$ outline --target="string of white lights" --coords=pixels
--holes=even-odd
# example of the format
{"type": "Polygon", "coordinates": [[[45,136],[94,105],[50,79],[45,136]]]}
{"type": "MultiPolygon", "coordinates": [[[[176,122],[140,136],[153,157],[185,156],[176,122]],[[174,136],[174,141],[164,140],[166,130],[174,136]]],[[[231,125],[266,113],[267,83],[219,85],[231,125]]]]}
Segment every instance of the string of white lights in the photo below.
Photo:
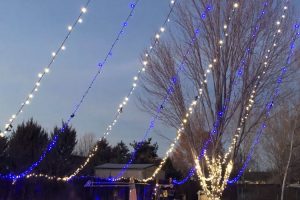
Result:
{"type": "MultiPolygon", "coordinates": [[[[241,133],[243,127],[246,122],[255,102],[255,98],[257,93],[256,89],[257,89],[260,83],[260,81],[266,73],[266,72],[270,66],[270,63],[268,63],[269,56],[272,52],[272,50],[271,49],[275,50],[277,46],[276,42],[272,44],[272,48],[268,48],[266,55],[264,57],[265,61],[263,61],[264,69],[262,72],[257,75],[256,80],[258,80],[253,87],[250,97],[247,101],[247,103],[246,108],[245,106],[246,111],[240,120],[240,123],[235,132],[235,134],[229,147],[225,155],[224,154],[223,162],[221,163],[225,164],[228,157],[231,154],[234,147],[241,133]]],[[[277,28],[276,31],[273,36],[274,38],[277,37],[276,39],[281,39],[277,36],[281,36],[284,30],[282,30],[281,26],[284,21],[286,18],[286,13],[289,7],[285,6],[283,8],[283,14],[282,14],[280,19],[276,20],[275,24],[277,28]]]]}
{"type": "Polygon", "coordinates": [[[83,15],[87,12],[87,9],[91,1],[92,0],[87,0],[86,4],[82,7],[79,14],[73,24],[67,26],[67,33],[65,37],[60,44],[57,50],[51,53],[51,57],[50,61],[46,67],[44,68],[42,72],[38,73],[38,79],[29,93],[21,104],[16,113],[12,115],[10,119],[8,121],[4,126],[4,132],[0,131],[0,137],[4,137],[6,135],[12,130],[13,126],[13,124],[18,117],[23,111],[25,106],[29,105],[32,101],[32,100],[37,93],[40,87],[42,81],[49,72],[52,65],[57,57],[61,52],[66,50],[66,45],[65,45],[71,34],[74,30],[77,25],[83,22],[83,18],[82,20],[83,15]]]}

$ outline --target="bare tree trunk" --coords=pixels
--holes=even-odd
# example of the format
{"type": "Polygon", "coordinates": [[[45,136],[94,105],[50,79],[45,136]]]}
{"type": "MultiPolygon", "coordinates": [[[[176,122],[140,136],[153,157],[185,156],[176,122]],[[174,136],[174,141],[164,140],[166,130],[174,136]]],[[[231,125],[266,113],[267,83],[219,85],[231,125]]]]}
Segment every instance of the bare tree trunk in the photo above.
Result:
{"type": "Polygon", "coordinates": [[[284,198],[284,193],[286,182],[286,180],[290,164],[291,160],[291,159],[293,152],[294,137],[296,129],[295,128],[292,134],[290,146],[289,156],[288,160],[284,174],[283,183],[282,181],[281,196],[281,200],[285,199],[284,198]]]}

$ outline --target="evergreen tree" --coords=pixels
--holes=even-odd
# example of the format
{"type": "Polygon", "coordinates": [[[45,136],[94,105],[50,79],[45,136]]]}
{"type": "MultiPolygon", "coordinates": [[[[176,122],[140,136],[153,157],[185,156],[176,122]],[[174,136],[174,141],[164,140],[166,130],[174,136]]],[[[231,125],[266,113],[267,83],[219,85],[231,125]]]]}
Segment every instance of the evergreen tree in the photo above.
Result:
{"type": "Polygon", "coordinates": [[[14,172],[19,172],[25,170],[33,163],[37,161],[40,157],[48,142],[48,135],[44,129],[39,125],[31,119],[25,123],[24,122],[18,126],[16,130],[12,132],[11,139],[10,139],[7,151],[8,152],[10,169],[14,172]]]}
{"type": "Polygon", "coordinates": [[[51,134],[51,140],[58,136],[57,140],[56,145],[49,154],[47,159],[45,161],[46,172],[50,173],[52,175],[64,175],[70,171],[72,167],[72,152],[73,152],[77,142],[76,137],[76,130],[69,126],[63,122],[62,121],[62,126],[65,130],[63,132],[61,128],[57,127],[56,126],[51,134]]]}
{"type": "Polygon", "coordinates": [[[157,143],[151,144],[152,138],[149,138],[149,139],[141,143],[139,143],[135,141],[134,142],[130,144],[133,148],[136,153],[135,154],[134,164],[143,164],[147,163],[148,164],[152,163],[154,164],[157,162],[158,158],[157,152],[158,148],[158,144],[157,143]]]}
{"type": "Polygon", "coordinates": [[[6,172],[7,168],[7,153],[8,141],[7,137],[0,137],[0,162],[1,160],[0,165],[0,173],[2,173],[6,172]]]}
{"type": "Polygon", "coordinates": [[[123,164],[127,162],[129,160],[130,156],[129,149],[123,141],[122,141],[117,144],[117,145],[112,148],[112,157],[110,162],[114,163],[118,163],[123,164]]]}
{"type": "Polygon", "coordinates": [[[99,165],[101,164],[110,162],[110,161],[112,157],[112,149],[107,140],[106,139],[102,139],[102,140],[97,142],[98,150],[95,156],[95,165],[99,165]]]}

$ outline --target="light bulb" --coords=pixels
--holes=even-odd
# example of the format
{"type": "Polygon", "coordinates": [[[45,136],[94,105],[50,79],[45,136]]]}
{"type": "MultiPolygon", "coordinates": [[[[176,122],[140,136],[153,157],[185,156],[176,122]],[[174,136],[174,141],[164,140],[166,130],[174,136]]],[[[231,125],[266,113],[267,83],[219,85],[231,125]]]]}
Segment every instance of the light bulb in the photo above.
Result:
{"type": "Polygon", "coordinates": [[[81,9],[82,13],[86,13],[87,12],[87,8],[83,7],[81,9]]]}

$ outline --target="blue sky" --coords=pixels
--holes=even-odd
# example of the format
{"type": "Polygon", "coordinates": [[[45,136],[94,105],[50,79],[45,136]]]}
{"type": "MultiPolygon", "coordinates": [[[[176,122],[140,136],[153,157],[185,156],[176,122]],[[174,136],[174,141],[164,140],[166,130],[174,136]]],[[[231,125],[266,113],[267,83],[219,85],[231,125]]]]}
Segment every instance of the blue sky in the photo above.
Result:
{"type": "MultiPolygon", "coordinates": [[[[41,1],[35,0],[12,0],[8,1],[0,1],[0,48],[0,125],[2,126],[17,109],[30,90],[37,79],[37,75],[49,62],[52,51],[56,50],[67,31],[67,26],[72,23],[80,11],[81,6],[85,4],[85,0],[45,0],[41,1]]],[[[18,118],[17,124],[32,117],[49,131],[63,120],[67,119],[97,69],[97,63],[103,59],[129,11],[130,0],[92,0],[87,13],[83,18],[84,23],[80,24],[72,34],[66,45],[67,50],[60,55],[53,65],[50,73],[44,80],[38,93],[30,106],[26,107],[23,114],[18,118]]],[[[88,97],[71,124],[77,129],[78,134],[93,133],[98,137],[102,136],[108,124],[113,118],[117,107],[128,91],[131,85],[133,77],[141,66],[139,58],[142,50],[150,45],[150,39],[159,28],[168,12],[169,0],[141,0],[131,21],[125,33],[114,52],[112,57],[104,68],[104,72],[99,78],[90,93],[88,97]]],[[[118,125],[108,139],[113,144],[121,140],[128,142],[141,139],[149,123],[151,117],[136,108],[136,100],[132,98],[118,125]]],[[[166,150],[168,142],[158,136],[157,132],[163,133],[168,137],[172,138],[175,134],[173,130],[169,130],[159,125],[151,135],[160,145],[160,155],[166,150]]],[[[297,10],[300,11],[300,1],[299,3],[297,10]]]]}

